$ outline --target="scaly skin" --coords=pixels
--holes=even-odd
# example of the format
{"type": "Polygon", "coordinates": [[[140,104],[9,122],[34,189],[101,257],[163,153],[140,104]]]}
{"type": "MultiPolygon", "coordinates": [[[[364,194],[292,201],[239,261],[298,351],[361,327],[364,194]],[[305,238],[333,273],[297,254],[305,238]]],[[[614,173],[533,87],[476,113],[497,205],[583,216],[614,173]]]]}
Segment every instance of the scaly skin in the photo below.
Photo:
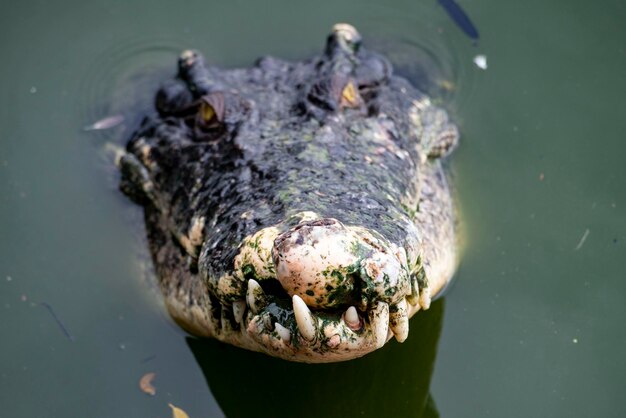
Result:
{"type": "Polygon", "coordinates": [[[360,35],[348,24],[334,26],[323,56],[292,64],[268,56],[249,69],[222,70],[205,66],[200,54],[187,50],[180,57],[178,75],[156,93],[157,114],[147,118],[140,130],[133,135],[118,162],[122,173],[121,189],[135,201],[144,206],[149,245],[167,308],[174,319],[187,331],[293,361],[328,362],[353,359],[383,346],[394,335],[401,343],[408,336],[408,319],[438,295],[450,280],[457,264],[453,206],[439,158],[451,152],[459,136],[445,113],[403,79],[392,75],[392,67],[384,58],[360,47],[360,35]]]}

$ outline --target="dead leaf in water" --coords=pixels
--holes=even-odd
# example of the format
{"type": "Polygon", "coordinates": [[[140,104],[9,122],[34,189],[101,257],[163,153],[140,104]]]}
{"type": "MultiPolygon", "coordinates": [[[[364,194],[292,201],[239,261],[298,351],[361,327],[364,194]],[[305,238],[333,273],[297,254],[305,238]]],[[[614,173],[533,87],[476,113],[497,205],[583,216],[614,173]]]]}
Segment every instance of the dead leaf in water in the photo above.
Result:
{"type": "Polygon", "coordinates": [[[150,395],[153,396],[156,394],[156,389],[152,384],[152,382],[156,375],[156,373],[152,372],[150,373],[144,374],[140,380],[139,385],[140,389],[145,393],[150,395]]]}
{"type": "Polygon", "coordinates": [[[170,403],[168,405],[172,410],[172,414],[173,418],[189,418],[188,414],[186,412],[170,403]]]}

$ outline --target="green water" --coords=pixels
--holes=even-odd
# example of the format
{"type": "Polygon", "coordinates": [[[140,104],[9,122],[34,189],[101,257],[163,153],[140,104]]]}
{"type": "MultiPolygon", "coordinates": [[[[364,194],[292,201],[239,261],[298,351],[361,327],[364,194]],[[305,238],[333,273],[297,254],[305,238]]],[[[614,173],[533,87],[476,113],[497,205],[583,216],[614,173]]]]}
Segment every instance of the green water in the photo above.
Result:
{"type": "Polygon", "coordinates": [[[626,139],[626,6],[625,2],[459,0],[481,31],[481,40],[475,48],[434,0],[294,2],[158,1],[60,2],[27,0],[0,4],[0,369],[0,415],[10,417],[169,417],[168,402],[183,408],[191,418],[231,416],[568,417],[625,417],[626,353],[626,139]],[[172,73],[178,51],[195,46],[221,66],[247,65],[264,53],[298,60],[321,50],[326,32],[337,21],[353,22],[370,43],[383,46],[415,81],[431,88],[458,122],[463,138],[451,166],[464,229],[464,252],[457,278],[445,299],[411,321],[410,339],[352,363],[314,366],[291,364],[218,344],[190,339],[169,321],[150,282],[140,212],[116,190],[116,174],[102,148],[106,141],[124,139],[139,112],[128,112],[146,106],[159,79],[172,73]],[[80,128],[103,117],[123,113],[127,124],[107,132],[87,133],[80,128]],[[156,397],[140,392],[137,381],[146,372],[156,372],[156,397]],[[479,53],[487,55],[488,70],[476,69],[471,59],[479,53]],[[42,302],[48,303],[71,336],[69,340],[42,302]]]}

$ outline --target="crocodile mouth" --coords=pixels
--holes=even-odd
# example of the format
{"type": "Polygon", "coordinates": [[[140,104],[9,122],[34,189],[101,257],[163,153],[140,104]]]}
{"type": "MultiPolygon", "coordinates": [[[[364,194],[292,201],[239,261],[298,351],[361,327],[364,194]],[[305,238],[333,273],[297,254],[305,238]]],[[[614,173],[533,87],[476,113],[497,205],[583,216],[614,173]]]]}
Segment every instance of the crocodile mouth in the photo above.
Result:
{"type": "Polygon", "coordinates": [[[229,342],[235,340],[251,348],[290,360],[320,362],[354,358],[378,349],[394,336],[401,343],[408,337],[410,316],[421,309],[427,309],[430,304],[430,293],[418,258],[414,263],[408,263],[406,250],[388,242],[380,235],[359,227],[347,227],[334,218],[310,219],[304,214],[300,223],[292,227],[281,226],[265,228],[245,240],[234,262],[234,271],[214,282],[216,294],[227,295],[232,302],[220,298],[220,316],[232,319],[221,320],[216,337],[229,342]],[[233,292],[245,293],[245,297],[233,298],[233,292]]]}

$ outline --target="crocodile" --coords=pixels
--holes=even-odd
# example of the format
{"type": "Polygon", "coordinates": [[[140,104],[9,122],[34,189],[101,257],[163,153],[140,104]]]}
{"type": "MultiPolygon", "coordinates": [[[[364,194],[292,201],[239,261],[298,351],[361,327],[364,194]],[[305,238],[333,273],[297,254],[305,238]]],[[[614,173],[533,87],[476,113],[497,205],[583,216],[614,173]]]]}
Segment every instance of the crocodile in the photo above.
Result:
{"type": "Polygon", "coordinates": [[[249,68],[222,69],[208,64],[198,51],[186,50],[179,56],[176,76],[164,82],[155,94],[154,109],[134,132],[116,161],[120,171],[120,189],[144,210],[148,246],[168,313],[187,332],[292,361],[315,363],[343,361],[359,357],[384,346],[393,337],[401,343],[408,337],[410,316],[429,307],[431,300],[441,294],[454,275],[458,260],[455,208],[442,162],[458,144],[458,131],[446,112],[404,78],[394,74],[392,64],[382,55],[366,49],[357,30],[349,24],[334,25],[321,55],[294,63],[273,57],[261,57],[249,68]]]}

